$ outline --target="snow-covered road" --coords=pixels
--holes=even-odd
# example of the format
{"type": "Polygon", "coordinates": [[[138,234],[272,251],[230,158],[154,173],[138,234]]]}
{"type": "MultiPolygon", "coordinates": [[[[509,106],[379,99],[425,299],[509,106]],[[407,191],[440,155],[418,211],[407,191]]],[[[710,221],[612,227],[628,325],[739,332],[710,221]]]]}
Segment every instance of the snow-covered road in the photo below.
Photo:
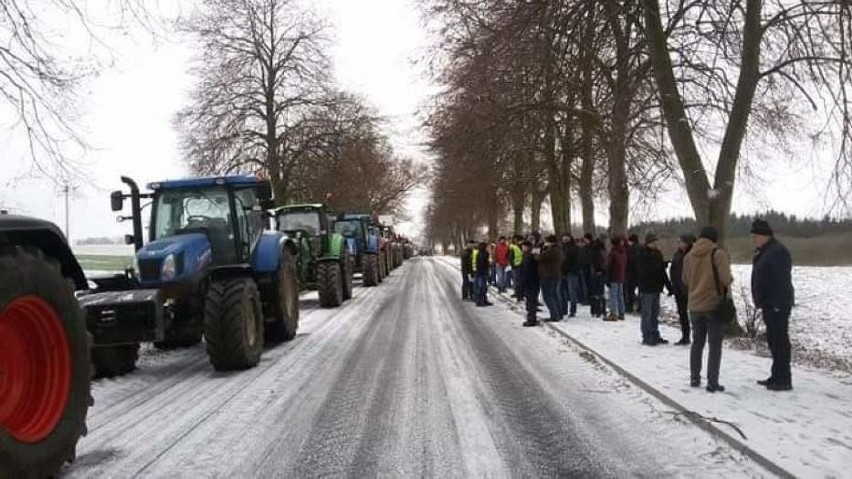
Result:
{"type": "Polygon", "coordinates": [[[497,477],[764,476],[759,467],[677,415],[657,401],[544,328],[521,329],[519,316],[501,308],[477,308],[458,299],[458,272],[439,260],[415,257],[378,288],[356,288],[354,299],[337,310],[318,309],[315,295],[303,296],[300,334],[295,341],[267,350],[258,368],[238,373],[215,373],[209,365],[202,346],[169,353],[146,350],[138,371],[121,378],[94,383],[96,405],[90,410],[89,433],[79,444],[77,461],[63,471],[70,477],[253,477],[376,476],[497,477]]]}

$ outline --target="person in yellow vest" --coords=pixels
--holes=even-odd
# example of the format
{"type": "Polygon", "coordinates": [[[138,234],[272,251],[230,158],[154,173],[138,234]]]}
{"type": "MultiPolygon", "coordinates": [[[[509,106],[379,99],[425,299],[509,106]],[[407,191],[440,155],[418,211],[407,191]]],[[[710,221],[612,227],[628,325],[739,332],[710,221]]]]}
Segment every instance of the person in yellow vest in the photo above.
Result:
{"type": "Polygon", "coordinates": [[[521,267],[523,260],[523,252],[521,246],[522,237],[516,234],[512,239],[510,246],[509,245],[508,261],[511,268],[511,279],[512,285],[515,290],[515,296],[519,302],[522,298],[522,292],[519,287],[521,271],[521,267]]]}

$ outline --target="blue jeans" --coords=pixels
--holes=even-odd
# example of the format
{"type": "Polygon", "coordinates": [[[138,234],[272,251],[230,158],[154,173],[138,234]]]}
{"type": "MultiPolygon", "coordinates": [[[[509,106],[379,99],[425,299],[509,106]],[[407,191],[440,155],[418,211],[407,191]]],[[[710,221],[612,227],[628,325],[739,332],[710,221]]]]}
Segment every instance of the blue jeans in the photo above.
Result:
{"type": "Polygon", "coordinates": [[[505,266],[495,265],[496,273],[496,280],[498,291],[502,292],[506,290],[507,279],[506,268],[505,266]]]}
{"type": "Polygon", "coordinates": [[[544,301],[549,311],[551,320],[558,320],[562,318],[561,305],[561,287],[560,289],[561,278],[541,279],[541,288],[544,301]]]}
{"type": "Polygon", "coordinates": [[[484,275],[476,275],[474,279],[474,296],[477,305],[482,305],[486,304],[487,300],[488,276],[484,275]]]}
{"type": "Polygon", "coordinates": [[[609,305],[611,314],[621,317],[623,317],[625,313],[624,283],[612,282],[610,285],[610,290],[609,305]]]}
{"type": "Polygon", "coordinates": [[[643,342],[655,342],[660,339],[659,327],[658,322],[660,306],[660,293],[641,293],[640,303],[641,305],[641,329],[643,342]]]}
{"type": "Polygon", "coordinates": [[[579,276],[572,273],[570,273],[562,278],[562,298],[561,296],[562,312],[564,316],[570,313],[571,317],[576,314],[577,304],[579,301],[579,276]],[[570,311],[569,308],[569,302],[570,304],[570,311]]]}

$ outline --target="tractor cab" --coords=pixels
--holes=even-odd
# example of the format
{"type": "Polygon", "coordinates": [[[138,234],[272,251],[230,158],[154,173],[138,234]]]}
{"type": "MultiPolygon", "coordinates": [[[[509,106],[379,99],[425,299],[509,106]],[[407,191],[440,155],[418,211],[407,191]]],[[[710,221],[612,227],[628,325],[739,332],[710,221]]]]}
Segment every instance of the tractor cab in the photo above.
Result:
{"type": "MultiPolygon", "coordinates": [[[[133,238],[137,245],[136,266],[140,283],[149,285],[176,282],[189,277],[208,267],[249,264],[265,225],[264,208],[268,206],[271,194],[268,183],[260,181],[252,175],[209,178],[197,178],[149,183],[151,193],[139,194],[138,189],[131,187],[131,199],[136,203],[134,196],[152,199],[148,243],[143,246],[133,238]]],[[[123,197],[117,191],[113,196],[113,210],[121,211],[123,197]]],[[[131,220],[141,223],[141,212],[134,206],[131,220]]],[[[141,236],[141,224],[138,232],[134,223],[134,238],[141,236]]]]}
{"type": "Polygon", "coordinates": [[[328,212],[324,204],[302,204],[285,206],[275,210],[275,216],[276,230],[300,241],[307,241],[312,254],[320,256],[325,255],[329,248],[326,239],[334,228],[336,217],[328,212]]]}

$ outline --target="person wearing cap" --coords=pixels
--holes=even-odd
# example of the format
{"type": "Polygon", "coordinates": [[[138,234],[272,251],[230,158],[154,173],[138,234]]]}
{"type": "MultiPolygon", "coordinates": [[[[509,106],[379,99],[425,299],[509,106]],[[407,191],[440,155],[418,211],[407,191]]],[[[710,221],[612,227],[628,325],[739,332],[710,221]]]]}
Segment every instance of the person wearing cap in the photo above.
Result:
{"type": "Polygon", "coordinates": [[[788,249],[774,237],[774,233],[767,221],[755,218],[751,230],[752,242],[756,249],[753,258],[753,266],[751,280],[752,295],[755,306],[761,310],[766,327],[767,342],[772,356],[771,375],[766,379],[757,382],[773,391],[787,391],[792,389],[791,368],[791,349],[789,335],[789,320],[794,300],[794,291],[792,283],[792,260],[788,249]]]}
{"type": "Polygon", "coordinates": [[[473,252],[476,246],[476,241],[472,240],[469,240],[461,255],[462,292],[462,300],[473,300],[473,252]]]}
{"type": "Polygon", "coordinates": [[[589,246],[591,261],[591,271],[590,304],[591,315],[597,318],[602,318],[606,313],[606,297],[607,255],[605,244],[607,240],[606,235],[600,235],[598,238],[593,240],[589,246]]]}
{"type": "Polygon", "coordinates": [[[638,284],[640,296],[642,345],[655,346],[659,344],[668,344],[667,340],[661,337],[658,324],[660,307],[660,296],[664,287],[671,293],[672,287],[666,272],[665,261],[658,244],[659,239],[656,234],[648,233],[645,239],[645,246],[640,254],[639,263],[639,273],[638,284]]]}
{"type": "Polygon", "coordinates": [[[711,226],[707,226],[702,229],[698,240],[684,259],[681,278],[688,291],[688,309],[692,323],[693,339],[690,354],[690,386],[700,387],[704,345],[708,344],[707,379],[706,391],[711,392],[720,392],[726,389],[719,384],[719,378],[724,330],[724,324],[716,312],[733,280],[731,273],[729,255],[717,245],[719,235],[717,229],[711,226]]]}
{"type": "Polygon", "coordinates": [[[555,235],[548,235],[538,257],[538,270],[542,296],[550,314],[550,318],[544,321],[556,322],[562,320],[561,295],[561,276],[563,256],[561,247],[557,244],[558,240],[555,235]]]}
{"type": "Polygon", "coordinates": [[[562,239],[563,260],[562,267],[562,273],[563,277],[562,284],[562,313],[570,318],[575,317],[579,300],[579,286],[578,247],[574,239],[571,234],[565,234],[562,239]]]}
{"type": "Polygon", "coordinates": [[[538,305],[538,298],[540,290],[540,280],[538,274],[538,267],[537,260],[533,252],[533,244],[529,241],[523,241],[522,244],[523,257],[521,265],[518,269],[519,273],[519,277],[517,286],[519,295],[526,298],[526,303],[527,319],[523,324],[524,327],[533,327],[539,324],[537,317],[538,305]]]}
{"type": "Polygon", "coordinates": [[[670,277],[677,306],[677,309],[682,335],[681,339],[674,344],[678,345],[690,345],[690,320],[688,310],[688,290],[682,279],[684,258],[690,251],[696,240],[695,235],[688,233],[680,236],[678,240],[678,250],[674,253],[670,267],[670,277]]]}
{"type": "Polygon", "coordinates": [[[590,233],[586,233],[580,239],[578,247],[578,267],[580,274],[578,278],[580,286],[580,304],[586,305],[590,305],[590,300],[592,285],[592,260],[591,245],[593,237],[590,233]]]}

